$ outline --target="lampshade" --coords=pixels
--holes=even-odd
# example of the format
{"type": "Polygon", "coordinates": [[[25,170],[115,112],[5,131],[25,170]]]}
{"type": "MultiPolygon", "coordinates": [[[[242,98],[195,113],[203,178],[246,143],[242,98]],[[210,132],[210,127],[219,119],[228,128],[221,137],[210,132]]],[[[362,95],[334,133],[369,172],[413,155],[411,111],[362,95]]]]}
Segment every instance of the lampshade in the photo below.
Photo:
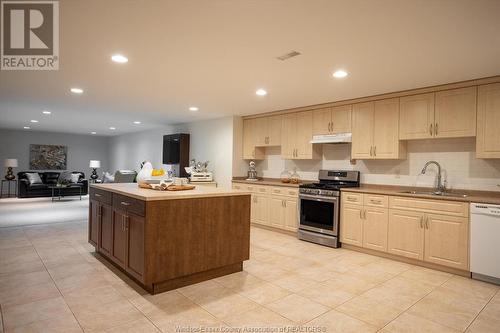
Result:
{"type": "Polygon", "coordinates": [[[16,159],[5,159],[4,164],[5,167],[18,167],[18,160],[16,159]]]}
{"type": "Polygon", "coordinates": [[[99,160],[90,160],[90,162],[89,167],[92,168],[100,168],[101,166],[101,164],[99,160]]]}

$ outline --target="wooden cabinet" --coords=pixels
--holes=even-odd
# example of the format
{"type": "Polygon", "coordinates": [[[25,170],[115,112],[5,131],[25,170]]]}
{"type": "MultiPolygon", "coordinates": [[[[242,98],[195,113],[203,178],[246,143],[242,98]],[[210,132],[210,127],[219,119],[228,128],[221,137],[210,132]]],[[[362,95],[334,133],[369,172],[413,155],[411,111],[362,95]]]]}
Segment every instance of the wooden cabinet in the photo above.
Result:
{"type": "Polygon", "coordinates": [[[267,195],[252,194],[251,215],[251,220],[252,222],[265,225],[269,223],[269,214],[268,216],[269,208],[269,203],[267,195]]]}
{"type": "Polygon", "coordinates": [[[309,142],[312,140],[312,111],[304,111],[306,112],[301,112],[290,114],[283,116],[282,138],[281,142],[282,146],[282,157],[286,159],[317,159],[321,157],[321,147],[318,145],[314,145],[309,142]]]}
{"type": "Polygon", "coordinates": [[[278,146],[281,144],[282,117],[283,116],[278,115],[279,116],[273,116],[256,118],[255,122],[256,140],[256,147],[278,146]]]}
{"type": "Polygon", "coordinates": [[[110,259],[112,260],[120,266],[125,268],[126,262],[127,235],[125,227],[126,213],[125,211],[113,209],[113,213],[112,244],[112,251],[110,259]]]}
{"type": "Polygon", "coordinates": [[[284,198],[284,212],[285,210],[284,219],[284,225],[285,229],[296,232],[298,228],[298,200],[294,198],[284,198]]]}
{"type": "Polygon", "coordinates": [[[97,247],[99,239],[100,217],[100,205],[98,201],[90,199],[89,202],[89,217],[88,236],[88,240],[93,246],[97,247]]]}
{"type": "Polygon", "coordinates": [[[271,226],[292,231],[296,231],[298,227],[297,224],[297,211],[298,207],[297,203],[297,199],[294,199],[283,196],[273,196],[275,195],[269,197],[269,223],[271,226]]]}
{"type": "Polygon", "coordinates": [[[363,219],[363,247],[379,251],[386,252],[387,250],[387,242],[388,236],[387,232],[388,226],[388,208],[380,208],[368,207],[364,209],[363,219]]]}
{"type": "Polygon", "coordinates": [[[423,224],[424,214],[425,213],[395,210],[389,210],[388,231],[388,252],[394,254],[414,259],[420,260],[424,260],[424,233],[423,224]]]}
{"type": "Polygon", "coordinates": [[[351,132],[351,115],[352,105],[347,105],[345,106],[341,106],[316,110],[313,111],[313,135],[322,135],[351,132]]]}
{"type": "Polygon", "coordinates": [[[400,125],[399,136],[400,140],[439,138],[467,137],[476,136],[476,101],[477,91],[476,86],[442,91],[434,93],[422,94],[400,98],[400,125]]]}
{"type": "Polygon", "coordinates": [[[399,99],[395,98],[372,102],[356,104],[353,106],[352,127],[352,150],[351,157],[354,159],[398,159],[406,157],[405,143],[399,142],[399,99]]]}
{"type": "Polygon", "coordinates": [[[363,211],[363,206],[354,205],[350,204],[343,204],[341,208],[341,217],[340,238],[341,242],[361,247],[363,244],[363,221],[362,217],[363,211]]]}
{"type": "Polygon", "coordinates": [[[257,147],[257,119],[244,119],[243,122],[243,159],[264,159],[264,151],[260,148],[257,147]]]}
{"type": "Polygon", "coordinates": [[[125,269],[136,278],[141,280],[144,273],[144,236],[145,238],[144,229],[145,220],[144,217],[129,213],[126,217],[125,226],[127,239],[126,246],[126,262],[125,269]]]}
{"type": "Polygon", "coordinates": [[[98,250],[106,255],[111,255],[112,251],[112,247],[113,241],[112,239],[113,235],[113,210],[111,206],[104,204],[100,204],[100,234],[99,239],[98,250]]]}
{"type": "Polygon", "coordinates": [[[425,261],[438,264],[463,270],[467,270],[469,266],[468,253],[468,239],[469,235],[468,222],[468,218],[441,215],[431,214],[427,214],[425,218],[425,244],[424,259],[425,261]]]}
{"type": "Polygon", "coordinates": [[[499,129],[500,119],[500,83],[485,85],[478,87],[477,121],[476,155],[477,158],[500,158],[500,133],[499,129]]]}

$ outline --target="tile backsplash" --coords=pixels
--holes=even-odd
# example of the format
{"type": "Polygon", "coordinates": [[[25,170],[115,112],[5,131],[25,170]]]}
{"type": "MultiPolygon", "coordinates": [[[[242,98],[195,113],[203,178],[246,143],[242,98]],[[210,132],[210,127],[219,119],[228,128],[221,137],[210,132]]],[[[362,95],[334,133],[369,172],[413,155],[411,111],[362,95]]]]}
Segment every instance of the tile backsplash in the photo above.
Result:
{"type": "Polygon", "coordinates": [[[333,145],[329,144],[323,145],[323,160],[282,160],[279,147],[267,148],[265,160],[256,162],[259,176],[274,178],[278,178],[283,170],[293,171],[295,167],[302,179],[313,180],[317,179],[319,169],[334,169],[357,170],[361,172],[361,183],[396,185],[431,187],[436,185],[436,166],[430,165],[425,175],[420,174],[423,167],[427,161],[434,160],[440,163],[443,169],[443,179],[447,181],[447,188],[500,191],[500,159],[475,159],[475,138],[460,138],[453,139],[417,140],[409,141],[407,147],[408,155],[406,160],[358,160],[355,165],[350,165],[350,144],[333,145]]]}

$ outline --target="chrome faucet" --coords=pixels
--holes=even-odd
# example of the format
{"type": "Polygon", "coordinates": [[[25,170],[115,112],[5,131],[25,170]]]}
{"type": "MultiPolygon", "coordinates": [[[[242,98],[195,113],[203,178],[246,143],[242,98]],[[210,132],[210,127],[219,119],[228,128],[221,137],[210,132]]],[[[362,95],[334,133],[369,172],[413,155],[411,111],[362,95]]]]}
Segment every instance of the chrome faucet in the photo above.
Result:
{"type": "Polygon", "coordinates": [[[438,169],[437,180],[437,184],[436,191],[439,192],[445,192],[446,188],[444,184],[442,182],[442,178],[441,167],[439,163],[435,161],[430,161],[426,163],[421,172],[421,174],[425,174],[428,166],[431,164],[435,164],[436,165],[438,169]]]}

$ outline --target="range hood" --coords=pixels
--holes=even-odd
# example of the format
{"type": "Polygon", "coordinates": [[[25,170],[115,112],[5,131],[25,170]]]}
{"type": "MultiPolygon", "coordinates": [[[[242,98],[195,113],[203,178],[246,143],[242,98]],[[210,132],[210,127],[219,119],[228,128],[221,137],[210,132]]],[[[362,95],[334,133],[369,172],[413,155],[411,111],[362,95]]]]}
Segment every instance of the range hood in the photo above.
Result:
{"type": "Polygon", "coordinates": [[[319,135],[314,135],[312,141],[311,139],[310,143],[315,144],[334,144],[351,143],[352,141],[352,133],[337,133],[339,134],[319,135]]]}

